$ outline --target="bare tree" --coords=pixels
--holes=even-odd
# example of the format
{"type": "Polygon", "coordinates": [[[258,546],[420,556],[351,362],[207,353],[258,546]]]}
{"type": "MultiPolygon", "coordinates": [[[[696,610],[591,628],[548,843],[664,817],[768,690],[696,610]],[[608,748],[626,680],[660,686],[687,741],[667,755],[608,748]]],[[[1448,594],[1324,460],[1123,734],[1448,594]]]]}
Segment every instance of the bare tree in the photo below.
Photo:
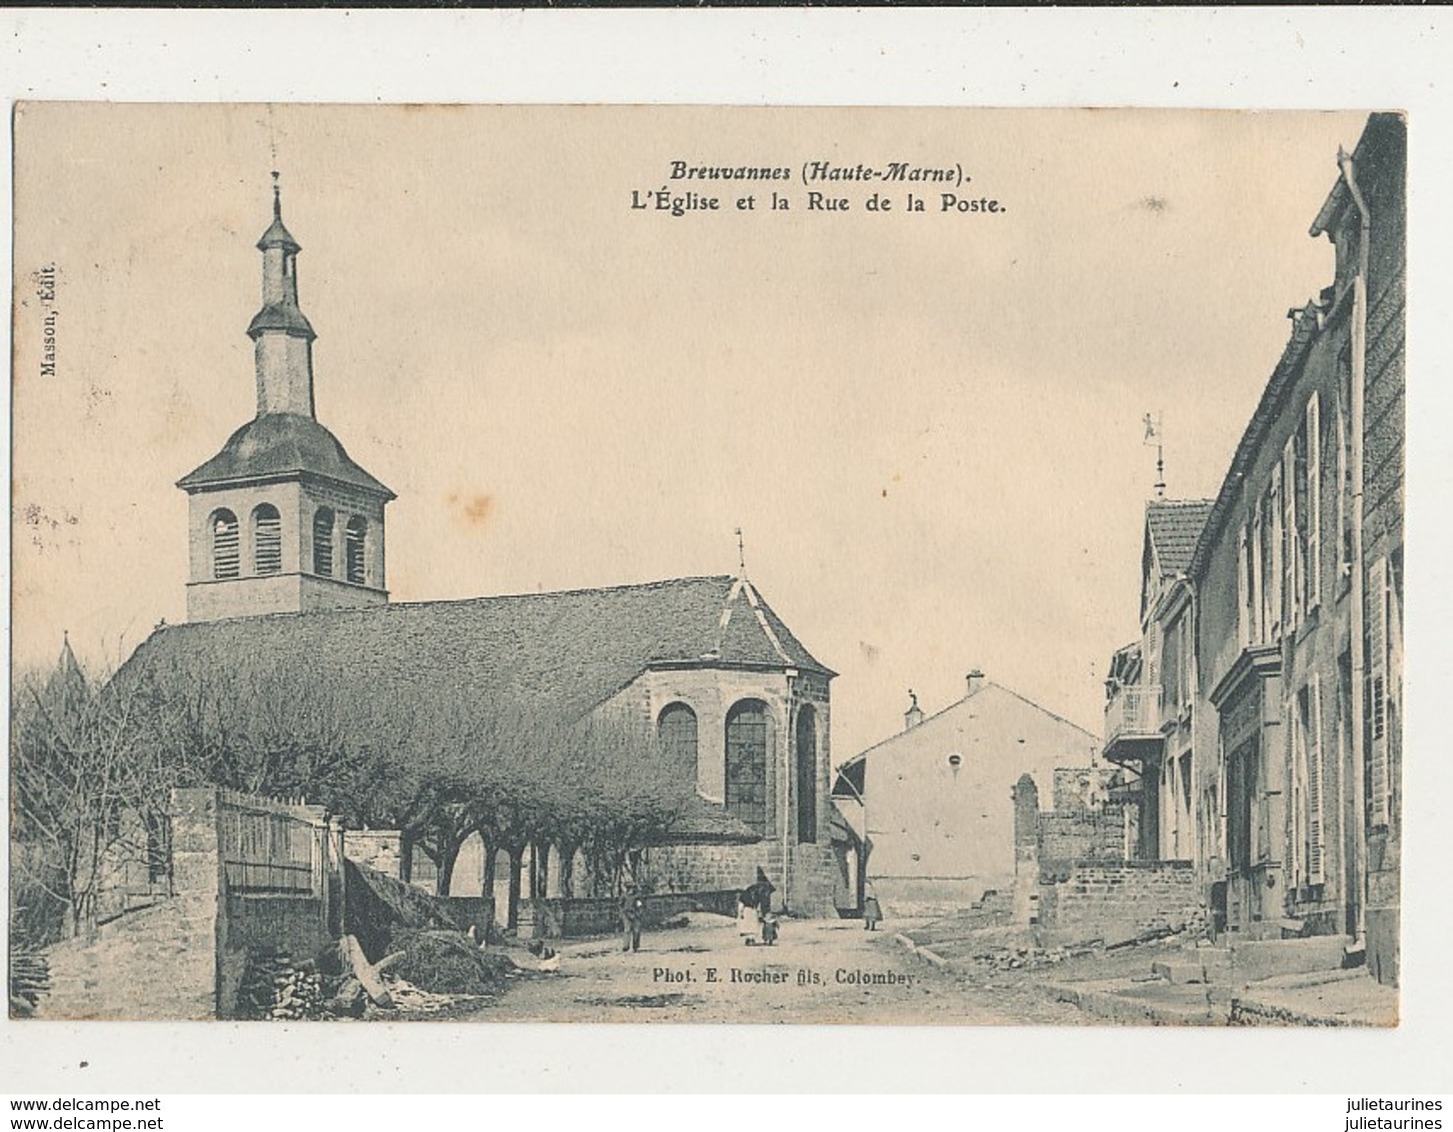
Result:
{"type": "Polygon", "coordinates": [[[53,900],[63,912],[67,933],[81,933],[95,924],[98,897],[109,873],[130,862],[155,867],[167,798],[181,771],[173,733],[141,685],[93,685],[82,672],[67,644],[54,671],[20,676],[12,689],[11,772],[16,875],[12,881],[16,891],[31,891],[53,900]]]}

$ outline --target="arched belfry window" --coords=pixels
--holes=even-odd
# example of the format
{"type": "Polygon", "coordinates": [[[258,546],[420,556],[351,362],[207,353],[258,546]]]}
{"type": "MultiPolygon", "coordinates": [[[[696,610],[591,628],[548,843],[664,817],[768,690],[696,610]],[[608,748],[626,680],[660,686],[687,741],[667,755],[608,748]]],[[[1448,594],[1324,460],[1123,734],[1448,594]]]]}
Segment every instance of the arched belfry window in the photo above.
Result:
{"type": "Polygon", "coordinates": [[[239,577],[239,525],[236,516],[229,510],[219,510],[214,512],[209,521],[212,558],[212,577],[218,580],[232,579],[239,577]]]}
{"type": "Polygon", "coordinates": [[[363,517],[355,516],[348,521],[345,531],[345,577],[348,582],[361,585],[365,583],[366,568],[365,563],[365,548],[367,532],[367,522],[363,517]]]}
{"type": "Polygon", "coordinates": [[[749,700],[737,704],[728,713],[726,722],[725,797],[727,809],[758,834],[767,833],[767,718],[765,705],[759,701],[749,700]]]}
{"type": "Polygon", "coordinates": [[[253,510],[254,570],[257,575],[270,575],[281,573],[282,543],[280,514],[275,506],[264,503],[253,510]]]}
{"type": "Polygon", "coordinates": [[[811,706],[803,705],[799,711],[796,728],[796,810],[798,843],[817,843],[817,746],[815,712],[811,706]]]}
{"type": "Polygon", "coordinates": [[[686,704],[677,702],[669,705],[661,713],[658,720],[658,737],[666,755],[672,766],[689,768],[693,776],[696,768],[698,749],[698,722],[694,711],[686,704]]]}
{"type": "Polygon", "coordinates": [[[313,573],[327,578],[333,576],[333,531],[335,519],[334,511],[324,506],[315,513],[313,524],[313,573]]]}

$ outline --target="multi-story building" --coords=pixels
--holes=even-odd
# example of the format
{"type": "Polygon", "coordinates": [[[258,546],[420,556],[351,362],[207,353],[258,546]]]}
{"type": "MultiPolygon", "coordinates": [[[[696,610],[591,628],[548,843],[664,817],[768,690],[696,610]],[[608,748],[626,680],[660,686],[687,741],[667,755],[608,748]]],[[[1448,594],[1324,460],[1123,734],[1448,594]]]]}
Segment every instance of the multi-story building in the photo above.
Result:
{"type": "Polygon", "coordinates": [[[1105,758],[1135,771],[1140,781],[1139,842],[1136,855],[1141,860],[1192,860],[1196,825],[1192,783],[1195,683],[1195,651],[1193,645],[1193,594],[1186,572],[1211,506],[1210,500],[1157,500],[1146,505],[1143,545],[1140,614],[1141,638],[1115,653],[1107,680],[1105,758]]]}
{"type": "MultiPolygon", "coordinates": [[[[1239,935],[1344,934],[1384,982],[1397,981],[1400,831],[1403,478],[1405,125],[1398,115],[1373,114],[1353,155],[1339,154],[1340,178],[1312,225],[1312,236],[1327,235],[1335,249],[1335,279],[1316,299],[1290,313],[1292,332],[1240,442],[1184,572],[1158,599],[1160,662],[1135,678],[1152,688],[1170,679],[1166,640],[1189,646],[1190,699],[1173,711],[1161,704],[1161,727],[1118,734],[1112,694],[1107,753],[1124,762],[1137,755],[1148,779],[1155,758],[1175,771],[1160,778],[1188,791],[1189,814],[1162,804],[1159,813],[1190,823],[1185,849],[1195,863],[1215,920],[1239,935]],[[1188,630],[1171,634],[1171,620],[1183,607],[1188,630]]],[[[1161,851],[1183,851],[1179,826],[1172,837],[1160,832],[1161,851]]]]}

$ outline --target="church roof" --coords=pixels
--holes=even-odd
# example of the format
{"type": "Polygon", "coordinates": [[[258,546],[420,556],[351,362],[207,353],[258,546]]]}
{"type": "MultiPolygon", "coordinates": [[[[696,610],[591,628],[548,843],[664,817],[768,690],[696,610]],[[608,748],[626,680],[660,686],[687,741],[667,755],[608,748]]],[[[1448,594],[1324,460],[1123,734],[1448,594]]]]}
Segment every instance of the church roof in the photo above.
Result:
{"type": "Polygon", "coordinates": [[[219,453],[178,481],[178,486],[188,491],[260,478],[312,474],[394,499],[393,492],[354,462],[329,430],[312,418],[294,413],[271,413],[260,415],[233,433],[219,453]]]}
{"type": "Polygon", "coordinates": [[[176,665],[188,671],[214,669],[240,680],[306,660],[324,677],[367,692],[401,692],[422,698],[466,696],[488,710],[488,704],[526,705],[543,720],[576,721],[652,667],[798,668],[831,676],[747,583],[722,575],[595,589],[376,606],[357,609],[259,616],[159,627],[126,664],[176,665]]]}
{"type": "Polygon", "coordinates": [[[260,250],[281,246],[295,252],[302,250],[300,246],[287,230],[282,221],[279,209],[275,206],[274,219],[256,245],[260,250]]]}
{"type": "Polygon", "coordinates": [[[248,335],[255,340],[266,330],[279,330],[293,335],[306,337],[310,340],[316,339],[316,334],[309,321],[295,302],[282,301],[264,305],[254,317],[247,328],[248,335]]]}
{"type": "Polygon", "coordinates": [[[683,811],[663,834],[650,843],[660,845],[683,844],[748,844],[762,841],[762,836],[721,805],[709,801],[697,794],[691,794],[683,811]]]}
{"type": "Polygon", "coordinates": [[[1147,535],[1154,547],[1162,575],[1179,574],[1188,570],[1200,535],[1213,506],[1212,500],[1156,500],[1147,504],[1146,515],[1147,535]]]}

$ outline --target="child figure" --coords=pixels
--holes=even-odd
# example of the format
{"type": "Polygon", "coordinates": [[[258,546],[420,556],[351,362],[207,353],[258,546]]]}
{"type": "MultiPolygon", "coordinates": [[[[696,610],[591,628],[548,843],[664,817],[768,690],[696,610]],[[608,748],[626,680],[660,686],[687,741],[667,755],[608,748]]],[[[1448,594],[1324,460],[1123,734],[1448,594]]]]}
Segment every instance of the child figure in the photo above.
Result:
{"type": "Polygon", "coordinates": [[[737,921],[738,935],[747,946],[754,945],[757,931],[758,915],[756,909],[748,899],[750,889],[739,895],[737,907],[737,921]]]}
{"type": "Polygon", "coordinates": [[[864,898],[864,928],[868,931],[876,931],[878,923],[882,920],[881,906],[876,896],[871,893],[864,898]]]}
{"type": "Polygon", "coordinates": [[[779,918],[776,913],[769,911],[764,912],[761,919],[762,929],[762,943],[767,946],[775,944],[779,930],[779,918]]]}

